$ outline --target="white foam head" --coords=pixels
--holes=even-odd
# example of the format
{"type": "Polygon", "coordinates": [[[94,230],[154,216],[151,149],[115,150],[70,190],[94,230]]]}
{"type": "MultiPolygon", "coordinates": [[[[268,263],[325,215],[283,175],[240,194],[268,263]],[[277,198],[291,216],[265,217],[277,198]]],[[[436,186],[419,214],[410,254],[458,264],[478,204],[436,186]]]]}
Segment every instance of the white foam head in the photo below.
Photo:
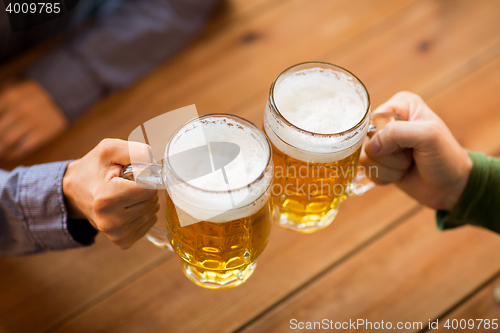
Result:
{"type": "Polygon", "coordinates": [[[365,88],[356,78],[343,71],[331,69],[326,65],[319,67],[312,67],[303,69],[296,68],[296,71],[282,74],[275,82],[271,97],[274,101],[274,107],[268,103],[264,123],[267,134],[275,146],[283,152],[293,157],[304,161],[315,162],[332,162],[347,157],[360,147],[368,126],[368,118],[359,127],[353,129],[364,117],[369,106],[369,99],[365,88]],[[281,119],[279,114],[290,123],[295,126],[291,126],[281,119]],[[279,112],[273,110],[275,105],[279,112]]]}
{"type": "MultiPolygon", "coordinates": [[[[189,122],[175,133],[167,146],[166,154],[172,162],[176,156],[188,158],[177,166],[170,162],[171,169],[165,171],[169,193],[176,206],[200,221],[226,222],[252,215],[263,207],[268,201],[268,190],[273,176],[269,145],[263,133],[257,128],[243,119],[227,115],[209,115],[189,122]],[[193,163],[185,153],[208,151],[210,159],[209,170],[206,163],[193,163]],[[200,172],[200,167],[205,169],[200,172]]],[[[194,160],[203,159],[203,156],[195,156],[194,160]]]]}

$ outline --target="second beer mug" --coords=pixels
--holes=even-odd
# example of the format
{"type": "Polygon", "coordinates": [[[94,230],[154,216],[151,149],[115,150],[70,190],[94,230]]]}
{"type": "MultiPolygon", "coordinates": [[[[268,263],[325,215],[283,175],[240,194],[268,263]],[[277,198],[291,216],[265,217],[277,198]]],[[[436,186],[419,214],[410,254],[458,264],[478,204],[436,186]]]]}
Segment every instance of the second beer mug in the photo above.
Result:
{"type": "MultiPolygon", "coordinates": [[[[370,100],[368,92],[362,82],[350,72],[340,67],[325,62],[306,62],[289,67],[277,76],[271,86],[269,97],[264,116],[264,129],[272,144],[275,170],[275,177],[272,189],[272,203],[273,217],[276,223],[284,228],[303,233],[310,233],[326,227],[334,220],[338,211],[338,207],[356,188],[355,179],[363,141],[368,133],[392,120],[398,120],[399,116],[394,113],[375,114],[370,117],[370,100]]],[[[358,193],[372,186],[359,184],[358,193]]],[[[367,183],[366,179],[358,181],[367,183]]]]}
{"type": "Polygon", "coordinates": [[[263,132],[253,124],[240,117],[221,114],[212,114],[193,119],[182,126],[172,135],[166,147],[163,165],[147,164],[133,164],[123,168],[122,177],[142,182],[166,185],[167,191],[166,199],[167,215],[166,238],[159,229],[152,228],[146,238],[159,246],[173,249],[181,260],[183,271],[190,280],[204,288],[219,289],[237,286],[247,280],[256,267],[255,261],[263,251],[267,244],[272,224],[270,214],[269,195],[273,174],[273,165],[270,145],[263,132]]]}

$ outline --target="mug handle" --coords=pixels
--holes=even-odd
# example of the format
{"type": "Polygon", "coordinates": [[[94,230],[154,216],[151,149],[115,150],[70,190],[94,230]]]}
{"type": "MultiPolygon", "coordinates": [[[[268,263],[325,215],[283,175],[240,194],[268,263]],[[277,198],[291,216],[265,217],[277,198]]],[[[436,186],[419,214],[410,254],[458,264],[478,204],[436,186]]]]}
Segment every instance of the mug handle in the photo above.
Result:
{"type": "MultiPolygon", "coordinates": [[[[148,185],[152,185],[156,187],[159,185],[165,186],[162,177],[162,166],[158,164],[140,163],[132,163],[123,167],[120,173],[120,177],[129,180],[148,185]]],[[[167,232],[158,228],[153,226],[144,237],[149,241],[155,245],[162,248],[166,248],[173,251],[172,247],[167,237],[167,232]]]]}
{"type": "MultiPolygon", "coordinates": [[[[366,135],[370,138],[379,130],[383,128],[387,123],[394,121],[405,121],[399,114],[392,112],[382,112],[380,113],[376,113],[370,114],[370,118],[368,130],[366,135]]],[[[361,174],[358,172],[355,177],[351,185],[351,193],[357,195],[361,195],[365,193],[369,190],[375,187],[376,184],[369,179],[365,174],[361,174]]]]}

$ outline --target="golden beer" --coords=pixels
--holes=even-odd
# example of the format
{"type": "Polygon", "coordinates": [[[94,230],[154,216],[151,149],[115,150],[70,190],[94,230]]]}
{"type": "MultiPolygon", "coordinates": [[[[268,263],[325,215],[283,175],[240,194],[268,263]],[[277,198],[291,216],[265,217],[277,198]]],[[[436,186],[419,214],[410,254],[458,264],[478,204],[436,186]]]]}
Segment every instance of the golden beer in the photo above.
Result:
{"type": "Polygon", "coordinates": [[[216,223],[204,221],[182,227],[179,220],[192,218],[187,214],[171,214],[176,211],[172,200],[167,195],[167,228],[170,242],[174,250],[183,260],[183,268],[187,276],[195,283],[202,282],[202,287],[207,287],[206,281],[210,281],[210,286],[221,288],[237,285],[231,281],[242,283],[251,275],[255,268],[255,261],[260,255],[268,243],[271,227],[270,209],[268,203],[252,215],[229,222],[223,223],[216,223]]]}
{"type": "Polygon", "coordinates": [[[331,223],[337,214],[337,206],[347,198],[348,194],[346,190],[350,188],[361,150],[359,147],[355,153],[339,161],[324,163],[305,162],[294,158],[281,152],[273,144],[273,162],[278,168],[275,174],[272,190],[272,203],[276,205],[275,212],[280,212],[274,217],[279,224],[285,220],[288,228],[296,231],[313,232],[331,223]]]}
{"type": "Polygon", "coordinates": [[[356,172],[362,143],[369,126],[368,114],[370,105],[368,93],[362,83],[351,73],[339,67],[327,63],[313,62],[295,65],[282,72],[273,82],[264,117],[264,129],[272,145],[275,174],[271,195],[273,218],[278,225],[297,232],[308,233],[319,230],[331,224],[338,211],[338,207],[349,195],[356,172]]]}
{"type": "Polygon", "coordinates": [[[273,163],[271,157],[271,147],[264,133],[253,124],[237,116],[215,114],[204,116],[186,124],[175,132],[167,146],[166,155],[167,211],[167,237],[173,249],[181,259],[182,267],[187,277],[195,283],[205,288],[220,289],[233,287],[245,282],[253,272],[256,266],[255,262],[267,245],[272,223],[270,212],[269,197],[273,174],[273,163]],[[200,172],[203,163],[197,161],[204,146],[192,145],[196,141],[200,141],[199,133],[207,143],[207,152],[210,151],[209,172],[200,172]],[[194,156],[188,155],[189,151],[194,151],[194,156]]]}

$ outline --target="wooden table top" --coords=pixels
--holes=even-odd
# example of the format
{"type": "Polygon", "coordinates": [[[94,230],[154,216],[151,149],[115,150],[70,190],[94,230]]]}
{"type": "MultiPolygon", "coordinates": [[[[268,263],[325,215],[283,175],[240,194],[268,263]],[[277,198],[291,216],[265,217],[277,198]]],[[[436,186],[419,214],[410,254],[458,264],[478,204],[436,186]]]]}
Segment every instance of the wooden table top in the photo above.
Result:
{"type": "MultiPolygon", "coordinates": [[[[420,205],[393,186],[376,187],[365,195],[348,199],[342,206],[335,222],[323,231],[309,235],[298,234],[276,227],[252,277],[240,287],[220,291],[206,290],[193,284],[183,275],[176,255],[142,240],[129,250],[121,251],[100,235],[92,247],[21,257],[0,259],[0,332],[287,332],[291,330],[290,321],[311,322],[327,319],[338,322],[360,319],[376,322],[423,322],[423,328],[415,327],[406,331],[425,331],[429,321],[439,320],[441,330],[446,319],[500,319],[500,306],[492,298],[493,285],[500,283],[500,235],[470,226],[444,232],[436,230],[433,211],[420,205]]],[[[316,60],[331,62],[351,70],[367,85],[374,108],[401,89],[419,93],[465,147],[492,155],[500,155],[500,2],[496,0],[460,1],[411,0],[345,1],[319,0],[232,0],[226,2],[200,36],[185,49],[135,85],[100,102],[87,115],[60,138],[22,162],[30,164],[81,157],[105,137],[126,138],[132,129],[159,114],[195,103],[201,114],[221,112],[243,116],[260,126],[269,87],[274,77],[283,69],[298,62],[316,60]]],[[[15,72],[18,64],[3,67],[1,77],[15,72]]]]}

